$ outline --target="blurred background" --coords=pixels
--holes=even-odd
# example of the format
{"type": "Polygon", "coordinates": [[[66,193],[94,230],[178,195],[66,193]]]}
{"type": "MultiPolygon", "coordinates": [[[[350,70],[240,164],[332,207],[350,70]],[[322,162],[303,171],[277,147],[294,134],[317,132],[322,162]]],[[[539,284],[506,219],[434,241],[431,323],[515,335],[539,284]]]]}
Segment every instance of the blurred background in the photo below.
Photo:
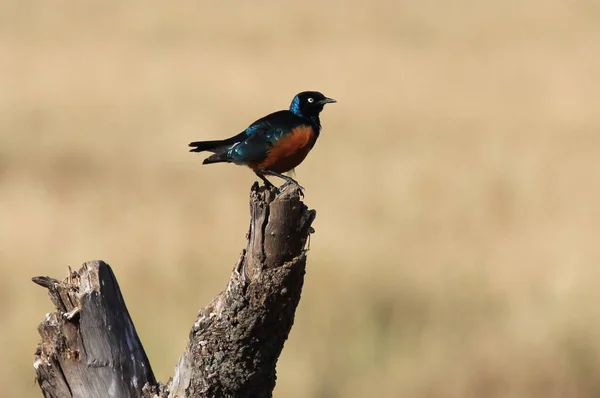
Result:
{"type": "Polygon", "coordinates": [[[197,312],[224,288],[245,241],[248,224],[248,191],[255,178],[250,171],[229,165],[200,166],[203,156],[186,152],[189,141],[228,137],[267,113],[287,107],[296,92],[315,89],[339,100],[322,113],[323,132],[314,150],[295,174],[306,190],[306,204],[317,210],[304,290],[293,329],[280,359],[275,397],[447,397],[600,397],[600,137],[600,2],[593,0],[476,1],[472,0],[246,2],[72,1],[7,1],[0,3],[0,342],[0,383],[5,397],[40,397],[32,366],[39,321],[53,308],[45,292],[29,280],[34,275],[62,277],[86,260],[103,259],[112,265],[157,377],[164,382],[171,376],[197,312]]]}

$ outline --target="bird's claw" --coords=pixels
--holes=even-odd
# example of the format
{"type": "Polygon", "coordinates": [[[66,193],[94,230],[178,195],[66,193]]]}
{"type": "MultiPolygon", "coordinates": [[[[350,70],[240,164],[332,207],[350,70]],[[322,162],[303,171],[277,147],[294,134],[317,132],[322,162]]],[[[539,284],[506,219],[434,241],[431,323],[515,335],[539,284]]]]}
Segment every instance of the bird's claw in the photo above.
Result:
{"type": "Polygon", "coordinates": [[[282,192],[290,186],[292,185],[298,188],[301,196],[304,196],[304,192],[303,192],[305,188],[302,186],[297,182],[293,180],[286,180],[284,184],[280,187],[280,191],[282,192]]]}

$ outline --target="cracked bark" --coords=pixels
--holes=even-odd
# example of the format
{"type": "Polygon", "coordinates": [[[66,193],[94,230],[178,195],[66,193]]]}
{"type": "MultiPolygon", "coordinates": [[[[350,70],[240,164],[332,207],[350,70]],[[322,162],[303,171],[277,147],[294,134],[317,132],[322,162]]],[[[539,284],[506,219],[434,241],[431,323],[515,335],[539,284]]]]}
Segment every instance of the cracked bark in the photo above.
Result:
{"type": "Polygon", "coordinates": [[[39,285],[46,287],[57,311],[48,315],[38,328],[42,341],[38,346],[35,354],[34,365],[37,381],[46,397],[133,397],[146,383],[155,384],[155,379],[122,297],[115,277],[108,265],[100,261],[86,262],[79,272],[74,272],[63,282],[47,277],[37,277],[32,280],[39,285]]]}
{"type": "Polygon", "coordinates": [[[304,279],[306,256],[305,248],[316,213],[305,206],[300,197],[301,191],[291,186],[279,194],[254,184],[250,194],[250,225],[247,244],[233,270],[227,287],[200,311],[189,335],[189,342],[175,369],[175,375],[167,384],[157,383],[122,298],[116,279],[109,266],[102,262],[85,263],[81,270],[70,274],[65,282],[46,277],[33,278],[35,282],[47,288],[57,311],[47,316],[38,329],[42,338],[35,355],[34,366],[38,383],[46,397],[155,397],[166,398],[217,397],[262,398],[271,397],[276,380],[276,364],[292,326],[304,279]]]}

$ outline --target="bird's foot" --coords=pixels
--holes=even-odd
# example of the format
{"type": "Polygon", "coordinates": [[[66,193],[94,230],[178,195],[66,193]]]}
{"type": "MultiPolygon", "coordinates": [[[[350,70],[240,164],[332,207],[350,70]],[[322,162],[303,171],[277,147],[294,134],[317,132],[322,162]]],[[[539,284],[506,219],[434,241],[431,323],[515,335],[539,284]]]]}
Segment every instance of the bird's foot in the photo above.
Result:
{"type": "Polygon", "coordinates": [[[269,190],[273,190],[274,188],[279,194],[279,188],[273,184],[269,182],[264,184],[264,187],[269,190]]]}
{"type": "Polygon", "coordinates": [[[281,192],[291,185],[295,186],[299,189],[302,196],[303,194],[304,187],[301,186],[297,181],[290,177],[273,171],[267,170],[260,170],[255,173],[267,184],[268,183],[272,185],[269,180],[266,179],[265,175],[275,176],[281,178],[286,182],[278,189],[278,192],[281,192]]]}
{"type": "Polygon", "coordinates": [[[293,179],[289,178],[291,179],[286,179],[286,180],[282,186],[280,187],[280,191],[282,192],[291,186],[294,186],[298,188],[301,196],[304,196],[304,192],[303,192],[305,188],[298,183],[298,182],[293,179]]]}
{"type": "Polygon", "coordinates": [[[264,173],[260,172],[256,172],[256,175],[263,181],[265,188],[270,190],[275,189],[279,194],[279,189],[273,184],[265,177],[264,173]]]}

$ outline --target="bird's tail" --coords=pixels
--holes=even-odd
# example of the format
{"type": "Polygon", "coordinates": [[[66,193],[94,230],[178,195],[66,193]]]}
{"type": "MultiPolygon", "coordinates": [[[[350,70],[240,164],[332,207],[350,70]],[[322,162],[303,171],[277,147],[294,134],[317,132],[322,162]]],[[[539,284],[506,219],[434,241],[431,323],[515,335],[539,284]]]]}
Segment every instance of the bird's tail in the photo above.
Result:
{"type": "Polygon", "coordinates": [[[229,148],[235,144],[240,142],[247,138],[246,131],[224,140],[202,141],[191,142],[189,145],[191,147],[190,152],[200,152],[207,151],[215,153],[203,161],[203,164],[206,164],[231,161],[230,160],[227,155],[229,148]]]}
{"type": "Polygon", "coordinates": [[[224,140],[202,141],[191,142],[189,145],[191,147],[190,152],[200,152],[207,151],[215,153],[203,161],[203,164],[207,164],[221,162],[225,162],[229,161],[227,154],[229,148],[233,145],[244,140],[247,136],[245,131],[239,134],[224,140]]]}
{"type": "Polygon", "coordinates": [[[225,150],[223,152],[219,152],[212,155],[205,159],[204,158],[203,164],[207,164],[223,162],[230,162],[231,160],[228,156],[228,152],[229,151],[225,150]]]}
{"type": "Polygon", "coordinates": [[[190,152],[204,152],[202,151],[218,152],[223,148],[228,146],[227,140],[217,140],[213,141],[200,141],[192,142],[188,145],[191,147],[190,152]]]}

